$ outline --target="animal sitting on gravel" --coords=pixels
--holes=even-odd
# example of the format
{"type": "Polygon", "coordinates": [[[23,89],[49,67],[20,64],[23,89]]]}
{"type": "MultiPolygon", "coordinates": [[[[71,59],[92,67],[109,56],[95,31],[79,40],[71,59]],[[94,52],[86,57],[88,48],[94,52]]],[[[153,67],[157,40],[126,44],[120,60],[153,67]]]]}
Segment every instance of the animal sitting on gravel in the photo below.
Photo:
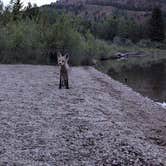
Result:
{"type": "Polygon", "coordinates": [[[62,55],[59,51],[58,53],[58,57],[57,55],[58,63],[59,67],[60,65],[60,76],[59,89],[63,88],[61,87],[64,86],[67,88],[65,89],[69,89],[68,73],[69,67],[68,62],[69,58],[69,54],[65,54],[63,57],[62,55]]]}

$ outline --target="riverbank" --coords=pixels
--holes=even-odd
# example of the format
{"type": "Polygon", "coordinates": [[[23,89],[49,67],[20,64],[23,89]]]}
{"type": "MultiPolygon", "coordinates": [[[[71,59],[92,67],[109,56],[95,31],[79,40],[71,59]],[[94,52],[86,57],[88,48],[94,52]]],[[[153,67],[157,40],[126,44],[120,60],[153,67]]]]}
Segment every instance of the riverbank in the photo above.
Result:
{"type": "Polygon", "coordinates": [[[158,102],[162,103],[166,101],[166,86],[165,88],[166,80],[165,76],[166,72],[166,50],[152,49],[143,49],[139,48],[135,49],[136,48],[129,49],[131,48],[126,48],[126,52],[125,50],[121,50],[120,52],[114,53],[110,59],[107,56],[108,60],[98,61],[95,66],[97,69],[109,75],[114,79],[119,81],[127,85],[132,88],[136,91],[140,93],[144,96],[149,97],[155,101],[158,102]]]}
{"type": "Polygon", "coordinates": [[[0,65],[0,135],[0,165],[46,165],[70,165],[74,166],[85,165],[89,165],[93,166],[100,165],[143,165],[162,166],[166,165],[166,111],[160,106],[151,100],[142,96],[134,91],[130,88],[112,79],[106,75],[90,67],[73,67],[70,76],[70,90],[61,89],[63,90],[58,90],[59,72],[57,67],[49,66],[13,65],[0,65]]]}
{"type": "Polygon", "coordinates": [[[109,72],[109,70],[112,70],[116,72],[119,72],[125,69],[131,69],[134,67],[149,67],[154,64],[166,62],[166,50],[157,49],[153,48],[142,48],[137,46],[129,47],[123,47],[110,45],[111,49],[110,50],[110,55],[106,55],[101,58],[109,59],[102,61],[98,60],[96,64],[96,67],[100,70],[104,72],[109,72]],[[118,58],[120,59],[115,58],[119,53],[129,55],[124,57],[118,58]],[[110,57],[110,61],[109,58],[109,56],[110,57]]]}

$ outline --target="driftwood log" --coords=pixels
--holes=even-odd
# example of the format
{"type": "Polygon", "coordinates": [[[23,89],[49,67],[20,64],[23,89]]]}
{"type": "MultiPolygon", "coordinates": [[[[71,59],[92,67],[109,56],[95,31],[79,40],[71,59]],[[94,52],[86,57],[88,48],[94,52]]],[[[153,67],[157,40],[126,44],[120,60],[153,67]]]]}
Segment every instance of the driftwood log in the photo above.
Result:
{"type": "Polygon", "coordinates": [[[122,59],[126,59],[130,57],[143,57],[147,55],[143,52],[131,52],[123,53],[119,52],[113,55],[114,56],[105,57],[101,57],[100,59],[101,61],[110,60],[122,59]]]}

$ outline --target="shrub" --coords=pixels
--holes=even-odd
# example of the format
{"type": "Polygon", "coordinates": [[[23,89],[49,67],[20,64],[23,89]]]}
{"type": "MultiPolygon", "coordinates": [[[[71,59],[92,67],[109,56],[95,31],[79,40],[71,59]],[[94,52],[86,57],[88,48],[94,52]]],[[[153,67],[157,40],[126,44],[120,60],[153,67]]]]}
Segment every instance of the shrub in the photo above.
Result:
{"type": "Polygon", "coordinates": [[[118,45],[124,45],[124,39],[117,36],[115,38],[114,36],[113,43],[113,44],[118,45]]]}
{"type": "Polygon", "coordinates": [[[137,44],[139,47],[144,47],[142,48],[150,47],[152,45],[152,41],[151,43],[150,39],[144,39],[140,40],[137,44]]]}

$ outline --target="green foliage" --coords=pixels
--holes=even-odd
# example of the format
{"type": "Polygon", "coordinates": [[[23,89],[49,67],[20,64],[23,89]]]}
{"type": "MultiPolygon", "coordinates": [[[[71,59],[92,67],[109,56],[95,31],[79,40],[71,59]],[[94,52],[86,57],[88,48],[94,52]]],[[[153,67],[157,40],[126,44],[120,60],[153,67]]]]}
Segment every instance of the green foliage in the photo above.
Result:
{"type": "Polygon", "coordinates": [[[117,32],[118,28],[118,19],[117,21],[116,17],[112,17],[114,18],[110,18],[106,20],[103,22],[95,23],[93,26],[95,27],[92,29],[95,29],[95,31],[93,31],[98,37],[106,40],[113,40],[113,39],[116,35],[118,31],[117,32]]]}
{"type": "Polygon", "coordinates": [[[4,13],[3,12],[3,8],[4,6],[2,1],[0,0],[0,14],[4,13]]]}
{"type": "MultiPolygon", "coordinates": [[[[92,22],[88,20],[83,20],[82,18],[71,16],[55,10],[51,10],[47,8],[40,9],[31,5],[29,2],[28,6],[24,9],[22,9],[22,4],[20,0],[15,0],[17,1],[12,2],[4,9],[0,9],[0,63],[18,63],[49,64],[56,63],[56,51],[60,50],[63,52],[67,52],[71,55],[70,59],[70,63],[74,65],[89,65],[93,64],[93,60],[100,59],[103,57],[110,57],[117,51],[117,47],[127,46],[129,47],[133,47],[133,42],[136,42],[145,37],[145,32],[143,32],[144,28],[133,20],[122,17],[111,17],[105,20],[98,22],[92,22]]],[[[149,46],[147,40],[145,40],[137,44],[144,48],[144,45],[149,46]]],[[[156,48],[164,46],[157,43],[153,44],[156,48]]]]}
{"type": "Polygon", "coordinates": [[[20,18],[20,12],[23,6],[23,2],[22,4],[21,0],[16,0],[12,2],[12,6],[13,4],[12,9],[13,20],[16,20],[20,18]]]}
{"type": "Polygon", "coordinates": [[[141,35],[140,26],[142,25],[138,25],[135,21],[131,19],[127,19],[121,18],[119,22],[118,29],[118,36],[122,38],[126,38],[130,39],[135,42],[139,40],[141,35]]]}
{"type": "Polygon", "coordinates": [[[119,17],[113,16],[115,17],[111,17],[102,22],[101,21],[93,24],[92,29],[92,33],[96,36],[102,39],[111,41],[115,38],[113,37],[119,36],[120,38],[129,39],[133,41],[134,42],[138,42],[140,39],[145,38],[146,38],[146,25],[143,25],[139,24],[132,19],[130,18],[123,17],[119,17]]]}
{"type": "MultiPolygon", "coordinates": [[[[55,13],[56,19],[53,24],[49,19],[50,15],[45,14],[41,13],[36,20],[36,18],[32,19],[28,17],[24,17],[18,20],[9,19],[8,23],[2,23],[0,31],[0,52],[1,56],[0,61],[3,63],[45,63],[43,64],[51,63],[49,59],[49,55],[46,54],[47,50],[55,49],[56,50],[68,51],[72,55],[71,62],[76,65],[80,64],[85,53],[86,47],[86,40],[77,30],[78,27],[72,23],[74,21],[64,14],[59,15],[55,13]]],[[[13,18],[12,13],[9,12],[13,18]]],[[[6,16],[4,14],[2,18],[6,16]]]]}
{"type": "Polygon", "coordinates": [[[154,8],[152,12],[152,16],[150,20],[149,31],[149,36],[152,41],[163,41],[165,39],[165,35],[164,22],[162,16],[162,10],[161,12],[160,8],[154,8]]]}

